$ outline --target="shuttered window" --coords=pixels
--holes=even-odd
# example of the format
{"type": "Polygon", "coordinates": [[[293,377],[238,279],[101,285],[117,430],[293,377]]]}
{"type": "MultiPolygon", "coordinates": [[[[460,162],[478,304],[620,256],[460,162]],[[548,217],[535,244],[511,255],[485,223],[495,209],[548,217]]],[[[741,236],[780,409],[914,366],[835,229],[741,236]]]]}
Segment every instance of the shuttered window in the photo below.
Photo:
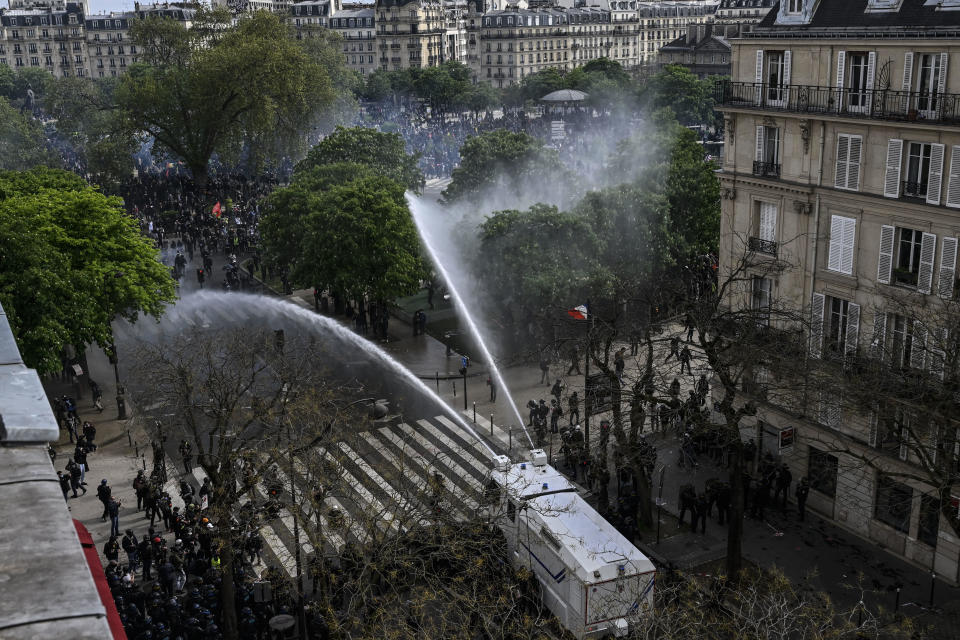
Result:
{"type": "Polygon", "coordinates": [[[831,232],[828,257],[828,269],[849,275],[853,274],[853,263],[856,226],[856,219],[834,215],[831,219],[831,232]]]}
{"type": "Polygon", "coordinates": [[[860,169],[862,148],[862,135],[839,134],[838,138],[835,183],[836,188],[851,190],[859,190],[860,169]]]}
{"type": "Polygon", "coordinates": [[[938,295],[945,299],[952,299],[955,285],[956,272],[956,264],[958,241],[956,237],[944,237],[942,243],[939,274],[938,275],[938,295]]]}

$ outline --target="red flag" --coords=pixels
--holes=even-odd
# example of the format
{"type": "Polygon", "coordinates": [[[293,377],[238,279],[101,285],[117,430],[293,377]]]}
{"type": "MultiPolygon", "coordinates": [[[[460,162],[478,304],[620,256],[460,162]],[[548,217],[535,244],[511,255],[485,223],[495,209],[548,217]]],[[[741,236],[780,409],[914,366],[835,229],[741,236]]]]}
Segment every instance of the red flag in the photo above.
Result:
{"type": "Polygon", "coordinates": [[[586,305],[580,305],[572,309],[567,311],[568,315],[578,320],[583,320],[587,319],[588,310],[586,305]]]}
{"type": "Polygon", "coordinates": [[[221,215],[221,205],[219,201],[213,206],[212,212],[215,216],[219,218],[221,215]]]}

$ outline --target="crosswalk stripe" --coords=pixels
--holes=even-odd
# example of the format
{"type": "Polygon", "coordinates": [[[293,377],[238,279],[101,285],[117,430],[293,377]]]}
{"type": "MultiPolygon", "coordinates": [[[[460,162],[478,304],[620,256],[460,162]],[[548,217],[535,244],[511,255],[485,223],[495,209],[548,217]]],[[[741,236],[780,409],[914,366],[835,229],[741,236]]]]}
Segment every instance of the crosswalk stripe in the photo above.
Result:
{"type": "MultiPolygon", "coordinates": [[[[274,531],[271,525],[265,524],[260,527],[259,531],[268,547],[272,553],[277,559],[291,578],[295,578],[295,561],[292,555],[274,531]]],[[[240,505],[243,506],[249,502],[249,498],[245,494],[240,497],[240,505]]]]}
{"type": "MultiPolygon", "coordinates": [[[[345,543],[344,538],[332,528],[323,514],[315,510],[309,500],[302,500],[302,504],[301,509],[306,520],[310,520],[318,517],[322,528],[321,534],[334,548],[338,552],[344,547],[345,543]]],[[[282,469],[275,468],[274,472],[277,473],[279,479],[286,486],[291,486],[289,478],[282,469]]]]}
{"type": "Polygon", "coordinates": [[[339,442],[338,446],[361,470],[368,477],[382,489],[398,508],[407,513],[417,510],[417,507],[401,495],[376,471],[351,448],[344,442],[339,442]]]}
{"type": "Polygon", "coordinates": [[[472,473],[468,472],[454,461],[450,452],[442,451],[436,447],[433,443],[417,430],[410,425],[402,422],[399,426],[405,435],[413,440],[427,451],[430,455],[434,457],[434,465],[443,465],[449,473],[454,476],[463,478],[472,486],[476,485],[479,489],[482,485],[481,481],[472,473]]]}
{"type": "Polygon", "coordinates": [[[393,513],[388,511],[378,499],[374,496],[327,450],[317,447],[318,451],[322,452],[322,455],[333,463],[342,479],[346,481],[350,486],[366,504],[374,509],[381,515],[381,520],[389,522],[388,526],[395,530],[399,530],[399,524],[398,520],[393,513]]]}
{"type": "MultiPolygon", "coordinates": [[[[422,464],[413,458],[415,454],[417,458],[421,457],[408,447],[404,447],[402,440],[399,444],[402,459],[369,432],[364,432],[361,436],[373,447],[406,478],[413,483],[420,495],[428,495],[431,490],[427,480],[431,476],[431,472],[422,464]]],[[[454,485],[453,493],[460,502],[471,508],[471,499],[454,485]]],[[[458,509],[452,508],[454,516],[458,518],[466,517],[465,513],[458,509]]],[[[380,429],[394,438],[396,437],[387,429],[380,429]]]]}
{"type": "Polygon", "coordinates": [[[470,451],[456,443],[443,433],[427,420],[418,420],[417,423],[431,434],[452,451],[458,455],[471,466],[480,473],[481,476],[486,476],[492,469],[478,460],[470,451]]]}
{"type": "Polygon", "coordinates": [[[445,416],[436,416],[436,420],[446,426],[451,433],[451,440],[459,441],[458,446],[464,447],[472,453],[479,453],[481,457],[473,456],[482,463],[493,460],[495,456],[487,447],[482,444],[471,434],[467,432],[461,427],[445,416]]]}

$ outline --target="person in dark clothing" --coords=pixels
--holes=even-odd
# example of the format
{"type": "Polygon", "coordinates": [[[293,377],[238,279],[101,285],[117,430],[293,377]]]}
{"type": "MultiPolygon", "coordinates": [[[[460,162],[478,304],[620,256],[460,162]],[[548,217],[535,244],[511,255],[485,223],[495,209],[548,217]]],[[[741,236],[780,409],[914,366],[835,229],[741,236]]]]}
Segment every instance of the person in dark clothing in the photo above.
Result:
{"type": "Polygon", "coordinates": [[[118,561],[119,557],[120,545],[115,535],[111,534],[109,540],[105,543],[103,551],[104,555],[108,561],[118,561]]]}
{"type": "Polygon", "coordinates": [[[495,404],[497,395],[497,388],[496,384],[492,378],[492,376],[488,376],[486,383],[490,390],[490,402],[495,404]]]}
{"type": "Polygon", "coordinates": [[[686,485],[681,488],[679,501],[680,505],[680,510],[678,520],[678,527],[682,525],[687,511],[691,512],[691,519],[695,522],[695,515],[694,510],[696,498],[696,493],[692,486],[686,485]]]}
{"type": "Polygon", "coordinates": [[[132,485],[135,491],[137,499],[137,505],[136,509],[138,513],[143,507],[145,492],[147,485],[147,481],[143,470],[139,470],[137,475],[132,485]]]}
{"type": "Polygon", "coordinates": [[[119,535],[119,523],[118,525],[119,510],[121,502],[114,498],[110,498],[107,507],[108,512],[111,522],[111,536],[118,537],[119,535]]]}
{"type": "Polygon", "coordinates": [[[99,500],[103,503],[104,507],[101,517],[101,521],[106,521],[108,514],[108,508],[112,493],[112,489],[108,485],[106,479],[102,479],[101,483],[97,488],[97,495],[99,500]]]}
{"type": "Polygon", "coordinates": [[[694,502],[692,513],[693,518],[692,523],[692,531],[696,532],[698,522],[701,527],[701,533],[705,535],[705,529],[708,506],[708,501],[704,493],[700,492],[697,496],[694,502]]]}
{"type": "Polygon", "coordinates": [[[88,421],[83,423],[83,433],[88,451],[96,451],[95,439],[96,435],[96,427],[88,421]]]}
{"type": "Polygon", "coordinates": [[[567,375],[582,375],[579,363],[579,352],[578,348],[575,344],[571,349],[571,363],[567,371],[567,375]]]}
{"type": "Polygon", "coordinates": [[[546,381],[549,386],[549,359],[548,355],[543,351],[540,356],[539,365],[541,372],[541,377],[540,384],[542,384],[546,381]]]}
{"type": "Polygon", "coordinates": [[[79,465],[75,461],[71,460],[67,465],[66,469],[69,474],[70,480],[70,486],[73,492],[73,497],[78,497],[77,493],[78,489],[83,491],[84,495],[88,489],[81,484],[82,472],[79,465]]]}
{"type": "Polygon", "coordinates": [[[121,547],[127,555],[128,561],[128,566],[131,571],[135,569],[138,563],[138,543],[136,537],[132,529],[127,529],[121,543],[121,547]]]}
{"type": "Polygon", "coordinates": [[[679,355],[679,359],[681,364],[681,369],[680,373],[683,374],[685,367],[688,374],[692,375],[691,364],[690,366],[691,358],[691,353],[689,348],[685,345],[679,355]]]}
{"type": "Polygon", "coordinates": [[[781,508],[785,509],[790,485],[792,482],[792,474],[787,464],[782,463],[776,473],[775,480],[775,491],[773,501],[777,502],[782,492],[782,497],[781,508]]]}
{"type": "Polygon", "coordinates": [[[569,425],[572,426],[575,424],[574,420],[574,416],[576,416],[576,424],[579,424],[580,418],[578,392],[575,391],[568,399],[569,417],[569,425]]]}
{"type": "Polygon", "coordinates": [[[716,501],[718,510],[718,525],[724,525],[727,517],[728,517],[731,497],[731,488],[728,482],[721,482],[717,489],[716,501]]]}
{"type": "Polygon", "coordinates": [[[679,360],[680,353],[679,349],[680,339],[677,337],[672,337],[670,340],[670,351],[668,355],[663,362],[667,363],[671,358],[671,357],[675,357],[679,360]]]}
{"type": "Polygon", "coordinates": [[[795,490],[795,496],[797,501],[799,520],[804,522],[805,516],[805,507],[809,492],[809,483],[806,477],[802,477],[795,490]]]}
{"type": "Polygon", "coordinates": [[[148,535],[144,534],[138,546],[138,556],[143,568],[142,576],[142,580],[146,581],[152,579],[151,571],[153,555],[152,548],[152,544],[148,535]]]}
{"type": "MultiPolygon", "coordinates": [[[[62,471],[57,471],[58,481],[65,500],[67,502],[69,498],[68,494],[71,488],[70,476],[62,471]]],[[[76,497],[76,493],[74,490],[74,497],[76,497]]]]}
{"type": "Polygon", "coordinates": [[[553,395],[558,405],[560,404],[563,386],[561,381],[558,377],[551,389],[551,395],[553,395]]]}
{"type": "Polygon", "coordinates": [[[756,484],[756,486],[751,504],[751,516],[758,519],[763,520],[765,508],[769,500],[770,492],[770,483],[768,477],[762,477],[756,484]]]}
{"type": "Polygon", "coordinates": [[[563,413],[559,400],[552,400],[551,417],[551,433],[557,434],[560,431],[558,426],[559,420],[562,417],[563,413]]]}

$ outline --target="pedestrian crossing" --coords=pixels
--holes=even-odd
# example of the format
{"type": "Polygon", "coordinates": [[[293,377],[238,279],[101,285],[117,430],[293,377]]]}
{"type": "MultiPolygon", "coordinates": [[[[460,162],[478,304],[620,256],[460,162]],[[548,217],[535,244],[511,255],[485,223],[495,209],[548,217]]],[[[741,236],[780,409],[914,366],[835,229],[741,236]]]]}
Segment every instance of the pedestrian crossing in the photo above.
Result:
{"type": "MultiPolygon", "coordinates": [[[[447,417],[437,416],[405,423],[381,425],[282,459],[274,459],[264,478],[241,498],[241,505],[251,502],[260,510],[270,499],[269,482],[283,488],[276,519],[264,516],[260,530],[265,544],[265,559],[280,567],[292,579],[296,574],[296,546],[301,548],[301,569],[305,574],[308,558],[317,552],[311,540],[323,540],[323,554],[340,553],[348,543],[374,543],[418,527],[428,527],[440,517],[465,521],[478,513],[495,454],[447,417]],[[294,512],[299,513],[297,524],[299,539],[294,537],[294,512]],[[296,504],[290,505],[291,486],[295,489],[296,504]],[[442,489],[438,490],[437,477],[442,478],[442,489]]],[[[194,468],[193,480],[200,484],[205,476],[200,468],[194,468]]],[[[505,453],[507,447],[496,441],[492,444],[498,453],[505,453]]],[[[269,454],[262,453],[262,459],[269,460],[269,454]]]]}

